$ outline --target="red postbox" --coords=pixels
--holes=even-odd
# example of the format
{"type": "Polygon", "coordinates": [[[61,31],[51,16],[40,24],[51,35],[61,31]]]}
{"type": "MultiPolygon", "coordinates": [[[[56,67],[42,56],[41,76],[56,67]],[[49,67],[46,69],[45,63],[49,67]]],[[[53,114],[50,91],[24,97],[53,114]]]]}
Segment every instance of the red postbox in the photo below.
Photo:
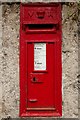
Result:
{"type": "Polygon", "coordinates": [[[21,117],[30,116],[61,116],[62,114],[62,93],[61,88],[62,90],[62,84],[61,79],[62,79],[61,54],[61,43],[62,39],[61,22],[61,4],[59,3],[36,3],[33,4],[31,3],[27,4],[21,4],[20,9],[20,115],[21,117]]]}

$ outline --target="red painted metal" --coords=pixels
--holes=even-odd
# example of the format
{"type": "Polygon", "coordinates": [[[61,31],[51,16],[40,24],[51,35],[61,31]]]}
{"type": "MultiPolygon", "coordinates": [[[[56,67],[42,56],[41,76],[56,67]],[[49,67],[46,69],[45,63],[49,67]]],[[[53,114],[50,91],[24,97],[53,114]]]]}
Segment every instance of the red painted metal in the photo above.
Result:
{"type": "Polygon", "coordinates": [[[62,87],[62,83],[61,78],[62,80],[61,53],[62,36],[61,25],[61,5],[60,3],[42,4],[39,3],[35,4],[22,4],[21,2],[20,11],[20,115],[21,117],[32,116],[55,116],[53,117],[61,116],[62,114],[62,90],[61,92],[62,87]],[[46,43],[46,70],[34,70],[34,43],[46,43]]]}

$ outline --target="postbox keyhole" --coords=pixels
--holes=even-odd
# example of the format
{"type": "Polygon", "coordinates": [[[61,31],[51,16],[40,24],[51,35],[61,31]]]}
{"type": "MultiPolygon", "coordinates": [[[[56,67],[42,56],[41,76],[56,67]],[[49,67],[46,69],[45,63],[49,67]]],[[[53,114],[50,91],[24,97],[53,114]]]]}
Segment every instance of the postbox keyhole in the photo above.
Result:
{"type": "Polygon", "coordinates": [[[34,76],[33,78],[33,82],[36,82],[37,80],[34,76]]]}

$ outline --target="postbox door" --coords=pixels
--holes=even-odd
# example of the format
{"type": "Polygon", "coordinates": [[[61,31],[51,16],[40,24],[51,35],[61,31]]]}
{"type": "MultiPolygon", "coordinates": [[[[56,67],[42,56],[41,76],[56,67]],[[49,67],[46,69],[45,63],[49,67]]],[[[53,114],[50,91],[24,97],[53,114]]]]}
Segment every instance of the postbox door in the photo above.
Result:
{"type": "Polygon", "coordinates": [[[27,99],[26,97],[27,101],[27,110],[41,110],[39,109],[44,110],[54,110],[55,108],[55,75],[54,77],[55,73],[55,43],[29,43],[26,45],[27,53],[27,66],[25,67],[29,68],[27,70],[27,99]]]}

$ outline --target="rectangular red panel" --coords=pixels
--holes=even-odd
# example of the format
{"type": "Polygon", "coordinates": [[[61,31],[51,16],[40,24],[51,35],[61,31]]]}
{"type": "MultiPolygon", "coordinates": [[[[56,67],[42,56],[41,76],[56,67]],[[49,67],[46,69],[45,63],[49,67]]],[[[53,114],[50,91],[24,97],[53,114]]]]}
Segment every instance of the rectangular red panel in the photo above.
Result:
{"type": "Polygon", "coordinates": [[[38,4],[21,4],[20,11],[20,115],[21,117],[32,116],[61,116],[62,114],[62,90],[61,92],[62,84],[61,80],[62,78],[61,56],[61,39],[62,35],[61,26],[61,4],[57,3],[51,4],[42,4],[36,3],[38,4]]]}
{"type": "Polygon", "coordinates": [[[46,47],[48,48],[46,52],[47,56],[46,56],[47,61],[46,66],[47,64],[47,72],[43,71],[45,72],[40,72],[39,70],[38,74],[36,70],[35,72],[33,68],[34,64],[34,60],[33,62],[34,58],[33,59],[34,54],[33,56],[34,52],[33,54],[34,48],[34,43],[30,44],[28,42],[28,48],[27,46],[28,51],[28,55],[27,53],[28,59],[28,85],[27,94],[28,98],[27,96],[28,102],[27,107],[30,108],[54,108],[55,106],[54,100],[55,96],[55,83],[54,72],[55,68],[54,61],[55,59],[54,50],[55,52],[54,47],[54,43],[48,44],[47,42],[46,47]]]}

